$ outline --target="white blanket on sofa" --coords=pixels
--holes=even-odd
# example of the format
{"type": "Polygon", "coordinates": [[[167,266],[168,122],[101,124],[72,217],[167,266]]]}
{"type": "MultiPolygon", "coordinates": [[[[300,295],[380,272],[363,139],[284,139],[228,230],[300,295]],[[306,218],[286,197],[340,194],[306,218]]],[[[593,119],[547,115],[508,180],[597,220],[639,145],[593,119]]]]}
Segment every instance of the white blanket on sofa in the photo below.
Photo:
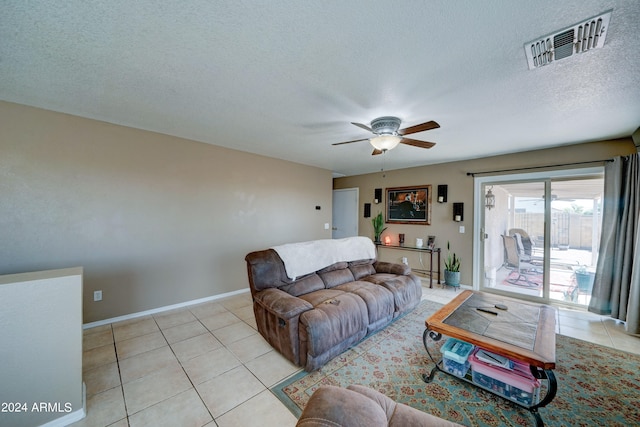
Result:
{"type": "Polygon", "coordinates": [[[376,259],[376,253],[375,246],[369,237],[358,236],[341,239],[324,239],[305,242],[287,244],[271,247],[277,252],[284,264],[287,275],[290,279],[294,280],[298,277],[317,271],[338,262],[347,262],[368,259],[376,259]]]}

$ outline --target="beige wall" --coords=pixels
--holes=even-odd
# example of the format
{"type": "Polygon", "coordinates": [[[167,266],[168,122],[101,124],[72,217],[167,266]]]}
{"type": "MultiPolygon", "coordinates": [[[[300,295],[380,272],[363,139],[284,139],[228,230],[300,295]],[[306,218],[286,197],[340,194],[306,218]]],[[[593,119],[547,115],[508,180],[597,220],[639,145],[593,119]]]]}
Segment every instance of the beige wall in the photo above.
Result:
{"type": "Polygon", "coordinates": [[[244,256],[249,252],[282,243],[332,237],[323,224],[331,222],[332,177],[330,171],[169,136],[4,102],[0,104],[0,275],[81,265],[84,269],[84,323],[91,322],[248,288],[244,256]],[[93,290],[103,290],[103,302],[93,302],[93,290]]]}
{"type": "MultiPolygon", "coordinates": [[[[467,172],[483,172],[515,168],[521,168],[606,159],[636,152],[632,138],[618,140],[595,142],[528,152],[390,171],[376,173],[334,179],[334,189],[359,188],[360,201],[359,206],[359,235],[374,237],[370,218],[363,218],[364,203],[373,202],[375,188],[383,188],[383,199],[385,188],[419,185],[432,185],[432,191],[435,196],[439,184],[448,184],[448,203],[439,204],[434,196],[432,205],[432,220],[430,225],[387,224],[388,228],[383,235],[390,234],[393,242],[397,242],[399,232],[405,234],[406,243],[414,243],[416,237],[425,238],[429,235],[436,235],[436,246],[441,247],[445,257],[447,241],[450,241],[452,250],[462,258],[461,277],[462,284],[472,284],[472,267],[473,223],[473,177],[467,176],[467,172]],[[453,221],[453,202],[464,202],[464,222],[458,223],[453,221]],[[465,226],[465,234],[459,233],[459,225],[465,226]]],[[[407,256],[412,267],[420,266],[416,253],[386,249],[380,249],[380,259],[399,262],[402,256],[407,256]]],[[[372,204],[372,217],[380,211],[384,212],[384,203],[372,204]]]]}

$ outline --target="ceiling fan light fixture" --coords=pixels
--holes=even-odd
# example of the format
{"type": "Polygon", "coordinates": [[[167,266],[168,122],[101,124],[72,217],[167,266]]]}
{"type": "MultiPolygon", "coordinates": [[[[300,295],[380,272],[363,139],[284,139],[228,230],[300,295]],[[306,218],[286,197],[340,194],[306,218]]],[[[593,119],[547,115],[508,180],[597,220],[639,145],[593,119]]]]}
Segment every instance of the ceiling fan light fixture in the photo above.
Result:
{"type": "Polygon", "coordinates": [[[384,152],[390,150],[394,148],[399,144],[402,139],[402,137],[395,135],[379,135],[369,140],[373,147],[384,152]]]}

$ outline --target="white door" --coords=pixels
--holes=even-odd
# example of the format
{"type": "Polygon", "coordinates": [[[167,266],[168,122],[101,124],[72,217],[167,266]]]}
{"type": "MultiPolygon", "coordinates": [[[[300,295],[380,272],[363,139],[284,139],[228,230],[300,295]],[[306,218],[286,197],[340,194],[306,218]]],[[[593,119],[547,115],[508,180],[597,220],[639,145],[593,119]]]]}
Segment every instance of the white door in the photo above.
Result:
{"type": "Polygon", "coordinates": [[[356,236],[358,235],[358,188],[333,190],[332,231],[332,238],[336,239],[341,238],[356,236]]]}

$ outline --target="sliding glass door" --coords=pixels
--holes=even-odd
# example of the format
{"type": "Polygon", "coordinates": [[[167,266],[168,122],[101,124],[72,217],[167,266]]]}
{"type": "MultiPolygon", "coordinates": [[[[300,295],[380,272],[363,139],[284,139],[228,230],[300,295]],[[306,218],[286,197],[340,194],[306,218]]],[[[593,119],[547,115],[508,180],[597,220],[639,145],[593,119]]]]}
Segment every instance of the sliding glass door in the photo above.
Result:
{"type": "Polygon", "coordinates": [[[540,298],[544,297],[545,257],[545,181],[530,181],[510,182],[489,182],[481,188],[484,195],[490,191],[495,197],[494,206],[484,212],[484,225],[485,235],[483,246],[485,263],[483,287],[495,290],[540,298]]]}
{"type": "Polygon", "coordinates": [[[590,297],[600,236],[600,210],[603,188],[603,168],[590,168],[577,171],[548,173],[544,176],[536,174],[476,178],[476,217],[479,234],[474,245],[475,252],[474,281],[477,289],[533,300],[547,302],[554,301],[574,305],[587,305],[590,297]]]}

